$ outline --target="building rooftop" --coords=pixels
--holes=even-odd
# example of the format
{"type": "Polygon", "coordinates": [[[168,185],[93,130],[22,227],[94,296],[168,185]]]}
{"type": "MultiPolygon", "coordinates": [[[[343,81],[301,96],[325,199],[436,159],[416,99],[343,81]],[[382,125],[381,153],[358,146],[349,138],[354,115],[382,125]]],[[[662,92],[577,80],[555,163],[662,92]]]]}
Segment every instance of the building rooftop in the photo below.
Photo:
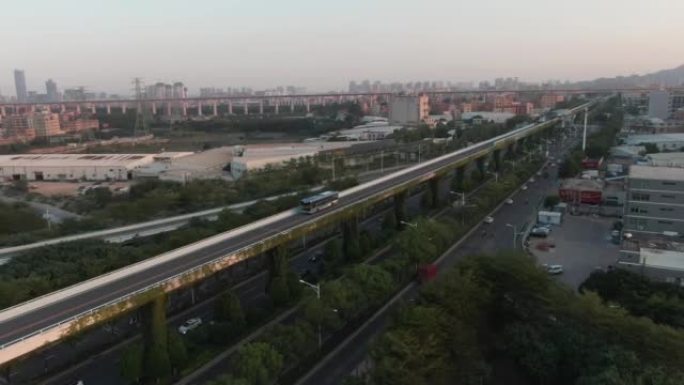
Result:
{"type": "Polygon", "coordinates": [[[155,154],[21,154],[17,155],[0,155],[0,167],[72,167],[101,166],[122,167],[152,162],[155,154]]]}
{"type": "Polygon", "coordinates": [[[652,143],[673,142],[677,142],[684,141],[684,133],[664,133],[662,134],[636,135],[631,135],[625,138],[625,143],[629,145],[638,145],[642,143],[652,143]]]}
{"type": "Polygon", "coordinates": [[[669,162],[675,164],[680,164],[684,163],[684,152],[665,152],[661,153],[655,153],[646,155],[647,158],[653,162],[662,163],[667,163],[669,162]]]}
{"type": "Polygon", "coordinates": [[[630,167],[629,173],[629,177],[637,179],[659,180],[684,181],[684,168],[668,167],[660,167],[646,166],[634,165],[630,167]]]}
{"type": "Polygon", "coordinates": [[[603,190],[603,182],[596,180],[585,179],[577,178],[569,178],[562,181],[561,188],[566,188],[589,190],[603,190]]]}
{"type": "Polygon", "coordinates": [[[664,269],[684,271],[684,252],[680,251],[645,248],[640,249],[640,263],[650,267],[662,268],[664,269]]]}

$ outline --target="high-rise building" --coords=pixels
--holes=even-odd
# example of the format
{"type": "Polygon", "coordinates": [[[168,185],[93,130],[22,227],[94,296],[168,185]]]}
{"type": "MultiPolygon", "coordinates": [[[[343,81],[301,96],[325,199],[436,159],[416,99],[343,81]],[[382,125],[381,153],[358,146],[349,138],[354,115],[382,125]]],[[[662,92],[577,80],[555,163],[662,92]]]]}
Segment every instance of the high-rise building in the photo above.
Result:
{"type": "Polygon", "coordinates": [[[651,91],[649,95],[648,116],[663,119],[668,119],[677,111],[684,108],[684,92],[677,90],[667,91],[665,90],[651,91]]]}
{"type": "Polygon", "coordinates": [[[417,125],[425,120],[429,115],[430,108],[429,105],[429,99],[427,95],[422,94],[419,96],[402,96],[396,95],[391,98],[389,108],[389,118],[390,124],[396,124],[417,125]]]}
{"type": "Polygon", "coordinates": [[[47,101],[52,102],[56,102],[60,99],[58,91],[56,81],[55,83],[52,79],[48,79],[45,84],[46,84],[47,101]]]}
{"type": "Polygon", "coordinates": [[[20,102],[24,102],[28,101],[28,93],[27,91],[25,75],[23,70],[14,70],[14,75],[16,91],[17,99],[20,102]]]}

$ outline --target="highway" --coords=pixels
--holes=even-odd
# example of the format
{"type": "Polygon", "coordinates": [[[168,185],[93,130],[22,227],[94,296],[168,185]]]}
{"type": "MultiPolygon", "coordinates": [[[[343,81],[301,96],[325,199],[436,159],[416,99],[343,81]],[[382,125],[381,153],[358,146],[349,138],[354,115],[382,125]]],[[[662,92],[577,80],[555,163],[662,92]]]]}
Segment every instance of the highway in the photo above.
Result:
{"type": "MultiPolygon", "coordinates": [[[[506,224],[512,224],[519,229],[524,225],[531,225],[535,220],[534,215],[538,205],[548,194],[557,193],[558,182],[557,177],[557,168],[549,168],[550,177],[546,179],[535,176],[535,182],[527,184],[528,190],[519,190],[512,196],[513,205],[500,205],[493,215],[494,220],[493,224],[482,224],[457,246],[449,250],[438,263],[440,272],[451,268],[465,256],[486,253],[493,253],[512,248],[513,230],[506,224]],[[482,230],[487,230],[487,236],[482,237],[482,230]]],[[[356,334],[349,338],[303,378],[298,381],[295,385],[338,385],[343,383],[346,376],[363,367],[373,340],[383,332],[391,321],[391,316],[401,304],[411,300],[418,295],[420,286],[413,283],[396,297],[396,301],[377,313],[377,317],[371,320],[358,329],[356,334]]],[[[563,154],[577,142],[571,142],[562,148],[551,148],[550,155],[555,156],[563,154]]],[[[523,241],[518,236],[518,249],[523,241]]]]}
{"type": "MultiPolygon", "coordinates": [[[[51,294],[38,300],[30,301],[17,307],[8,309],[0,313],[0,363],[9,360],[1,355],[5,345],[38,331],[83,313],[103,304],[120,298],[159,282],[226,255],[269,238],[341,211],[373,197],[379,196],[391,189],[403,186],[417,180],[426,180],[439,170],[449,166],[462,159],[491,150],[495,143],[506,139],[522,137],[529,132],[535,132],[539,125],[533,124],[497,137],[434,159],[347,190],[341,193],[339,203],[335,208],[310,215],[299,214],[294,211],[282,213],[253,223],[245,228],[233,230],[161,255],[146,261],[146,268],[140,271],[135,271],[135,265],[124,268],[120,279],[113,279],[93,287],[93,282],[80,283],[72,292],[87,285],[88,289],[66,296],[64,291],[51,294]]],[[[583,110],[584,105],[572,110],[573,113],[583,110]]],[[[551,122],[560,122],[559,118],[551,122]]]]}
{"type": "MultiPolygon", "coordinates": [[[[99,327],[81,338],[78,349],[98,352],[79,364],[75,365],[73,369],[54,375],[39,384],[44,385],[59,385],[80,380],[87,384],[94,383],[105,385],[119,385],[125,382],[119,375],[119,360],[123,349],[127,344],[117,346],[103,351],[97,348],[93,349],[88,346],[101,346],[116,341],[117,337],[99,327]]],[[[13,381],[28,381],[45,368],[44,357],[52,357],[48,360],[50,368],[72,363],[75,348],[61,344],[48,349],[42,356],[24,361],[14,368],[12,377],[13,381]]],[[[244,308],[255,306],[265,300],[266,296],[265,292],[267,273],[263,271],[255,276],[237,283],[232,289],[239,298],[244,308]]],[[[213,319],[213,310],[215,295],[192,306],[169,318],[169,323],[174,330],[188,318],[201,317],[205,323],[213,319]]],[[[320,261],[311,262],[310,257],[321,253],[328,242],[339,234],[315,244],[294,256],[290,262],[291,269],[300,275],[308,270],[315,271],[320,267],[320,261]]],[[[380,231],[382,218],[391,208],[373,215],[360,223],[360,229],[376,233],[380,231]]],[[[420,193],[407,198],[406,206],[409,216],[417,215],[421,212],[420,193]]],[[[114,326],[118,331],[122,332],[130,328],[127,317],[123,317],[114,326]]],[[[442,195],[447,195],[449,185],[445,182],[442,191],[442,195]]],[[[126,339],[129,342],[140,335],[126,339]]]]}

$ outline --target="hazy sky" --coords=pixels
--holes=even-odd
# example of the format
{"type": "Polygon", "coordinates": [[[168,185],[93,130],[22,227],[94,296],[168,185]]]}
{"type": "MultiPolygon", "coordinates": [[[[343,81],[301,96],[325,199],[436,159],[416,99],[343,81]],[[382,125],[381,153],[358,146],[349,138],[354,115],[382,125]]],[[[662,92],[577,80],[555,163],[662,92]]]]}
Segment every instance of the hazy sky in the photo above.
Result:
{"type": "Polygon", "coordinates": [[[310,90],[346,89],[348,81],[368,79],[386,81],[442,80],[461,81],[488,79],[501,76],[516,76],[526,80],[564,79],[577,80],[621,74],[642,73],[684,64],[684,0],[340,0],[97,0],[2,0],[0,59],[0,90],[3,95],[14,95],[13,68],[25,69],[29,89],[45,92],[44,81],[51,76],[61,88],[82,85],[92,90],[126,93],[135,75],[148,82],[181,80],[195,93],[202,86],[248,86],[259,88],[290,84],[306,86],[310,90]]]}

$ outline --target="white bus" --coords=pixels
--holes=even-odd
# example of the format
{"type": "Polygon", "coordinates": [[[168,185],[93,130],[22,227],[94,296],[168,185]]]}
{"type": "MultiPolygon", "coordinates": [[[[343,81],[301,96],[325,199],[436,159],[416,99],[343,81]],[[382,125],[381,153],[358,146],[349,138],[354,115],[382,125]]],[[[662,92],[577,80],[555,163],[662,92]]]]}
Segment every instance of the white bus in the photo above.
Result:
{"type": "Polygon", "coordinates": [[[338,202],[339,196],[338,192],[334,191],[325,191],[310,197],[305,198],[300,201],[301,211],[308,214],[312,214],[320,210],[330,207],[338,202]]]}

